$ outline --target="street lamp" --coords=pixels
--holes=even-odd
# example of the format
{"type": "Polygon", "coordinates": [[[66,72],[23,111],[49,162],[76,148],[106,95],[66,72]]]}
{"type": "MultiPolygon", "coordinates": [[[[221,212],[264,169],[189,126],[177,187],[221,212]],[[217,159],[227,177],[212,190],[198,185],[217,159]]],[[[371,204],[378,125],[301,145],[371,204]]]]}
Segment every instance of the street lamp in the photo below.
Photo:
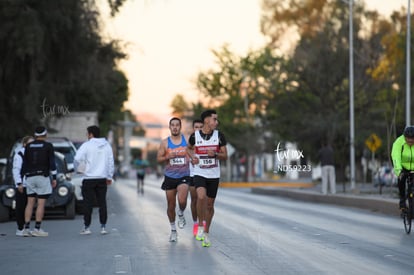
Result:
{"type": "Polygon", "coordinates": [[[349,93],[350,125],[350,176],[351,190],[355,192],[355,146],[354,142],[355,138],[354,121],[354,64],[353,59],[354,61],[353,52],[353,0],[341,0],[344,2],[349,4],[349,93]]]}
{"type": "Polygon", "coordinates": [[[349,0],[349,44],[350,42],[349,49],[349,66],[350,82],[349,86],[350,108],[350,173],[351,191],[355,190],[355,150],[354,139],[355,135],[354,130],[354,64],[353,59],[354,61],[353,54],[353,0],[349,0]]]}

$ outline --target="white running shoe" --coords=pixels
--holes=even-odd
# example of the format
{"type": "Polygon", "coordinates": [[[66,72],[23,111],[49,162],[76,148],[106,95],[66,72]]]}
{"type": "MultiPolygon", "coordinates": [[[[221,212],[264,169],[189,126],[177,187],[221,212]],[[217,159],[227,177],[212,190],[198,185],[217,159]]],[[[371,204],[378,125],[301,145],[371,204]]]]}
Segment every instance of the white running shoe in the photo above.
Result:
{"type": "Polygon", "coordinates": [[[24,237],[28,237],[32,236],[32,232],[29,228],[25,228],[24,230],[23,228],[23,235],[24,237]]]}
{"type": "Polygon", "coordinates": [[[183,229],[186,224],[186,221],[184,215],[178,215],[178,227],[181,229],[183,229]]]}
{"type": "Polygon", "coordinates": [[[204,237],[202,242],[202,246],[205,247],[210,247],[211,245],[211,241],[210,243],[209,237],[207,233],[204,233],[204,237]]]}
{"type": "Polygon", "coordinates": [[[89,227],[86,227],[80,231],[80,234],[83,235],[90,235],[91,233],[91,229],[90,231],[89,227]]]}
{"type": "Polygon", "coordinates": [[[99,232],[103,235],[108,234],[108,231],[106,231],[106,227],[104,226],[102,227],[101,228],[101,232],[99,232]]]}
{"type": "Polygon", "coordinates": [[[201,241],[204,239],[204,228],[199,226],[198,229],[197,235],[196,236],[196,240],[201,241]]]}
{"type": "Polygon", "coordinates": [[[45,232],[43,229],[39,228],[41,229],[37,229],[35,228],[31,233],[32,236],[39,237],[46,237],[48,236],[48,232],[45,232]]]}
{"type": "Polygon", "coordinates": [[[17,229],[16,230],[16,236],[23,237],[24,237],[24,229],[21,230],[17,229]]]}
{"type": "Polygon", "coordinates": [[[172,242],[177,242],[177,231],[175,230],[171,230],[170,238],[169,241],[172,242]]]}

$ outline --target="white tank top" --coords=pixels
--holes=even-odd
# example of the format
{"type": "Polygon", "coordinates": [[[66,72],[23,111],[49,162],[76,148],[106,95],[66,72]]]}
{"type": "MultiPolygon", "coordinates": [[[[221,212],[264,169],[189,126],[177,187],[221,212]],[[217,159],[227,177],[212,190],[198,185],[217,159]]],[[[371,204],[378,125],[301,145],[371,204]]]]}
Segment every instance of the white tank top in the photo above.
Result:
{"type": "Polygon", "coordinates": [[[195,155],[199,160],[199,164],[194,166],[193,172],[195,176],[196,175],[201,176],[207,178],[220,178],[220,164],[219,160],[215,157],[209,157],[207,153],[208,150],[212,150],[218,153],[220,149],[219,144],[219,138],[218,131],[214,130],[212,135],[209,140],[204,140],[201,136],[199,131],[195,131],[195,149],[194,151],[195,155]]]}

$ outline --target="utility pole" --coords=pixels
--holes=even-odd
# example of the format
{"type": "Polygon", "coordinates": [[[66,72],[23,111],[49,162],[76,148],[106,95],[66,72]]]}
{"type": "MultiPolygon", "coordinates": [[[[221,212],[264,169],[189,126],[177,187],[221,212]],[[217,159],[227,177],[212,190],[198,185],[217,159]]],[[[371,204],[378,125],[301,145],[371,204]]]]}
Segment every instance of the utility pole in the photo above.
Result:
{"type": "Polygon", "coordinates": [[[351,191],[356,191],[355,176],[355,146],[354,142],[355,138],[354,121],[354,71],[353,40],[353,0],[349,0],[349,59],[349,77],[350,81],[349,84],[350,116],[350,175],[351,191]]]}
{"type": "Polygon", "coordinates": [[[124,115],[124,120],[122,121],[118,121],[118,125],[122,127],[123,127],[123,131],[124,135],[123,138],[123,155],[121,167],[122,167],[121,171],[126,173],[130,173],[129,172],[131,168],[131,151],[130,144],[129,144],[132,134],[132,129],[138,124],[135,122],[129,120],[127,112],[125,112],[124,115]]]}

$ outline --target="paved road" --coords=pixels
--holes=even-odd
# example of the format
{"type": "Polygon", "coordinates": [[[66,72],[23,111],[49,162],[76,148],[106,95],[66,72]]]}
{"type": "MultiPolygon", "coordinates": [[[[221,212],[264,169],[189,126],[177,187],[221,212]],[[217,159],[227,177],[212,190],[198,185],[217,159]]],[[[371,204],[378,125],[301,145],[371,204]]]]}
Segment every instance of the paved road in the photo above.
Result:
{"type": "Polygon", "coordinates": [[[348,186],[344,192],[339,184],[337,187],[337,192],[335,195],[329,194],[325,195],[321,194],[321,188],[320,184],[312,185],[312,186],[296,188],[293,184],[289,189],[284,186],[280,188],[275,187],[261,186],[251,189],[252,193],[264,195],[276,196],[295,199],[300,201],[304,201],[316,203],[321,203],[366,209],[374,212],[378,212],[394,216],[399,216],[400,214],[398,203],[398,191],[396,187],[389,187],[385,188],[382,194],[379,194],[379,189],[371,184],[358,184],[358,192],[352,192],[348,186]]]}
{"type": "MultiPolygon", "coordinates": [[[[401,220],[396,217],[354,208],[347,208],[324,204],[302,202],[285,198],[252,194],[249,189],[219,189],[215,218],[211,231],[212,247],[204,248],[192,236],[191,225],[179,231],[178,243],[168,243],[169,226],[166,214],[165,195],[159,187],[160,181],[148,180],[144,196],[136,194],[134,180],[119,180],[108,192],[109,214],[108,228],[111,234],[100,236],[97,214],[95,210],[92,228],[93,234],[89,236],[78,235],[82,222],[81,215],[74,220],[45,220],[44,227],[51,235],[46,238],[19,238],[14,236],[15,222],[0,224],[0,274],[88,274],[252,274],[411,274],[414,269],[414,236],[404,234],[401,220]]],[[[186,212],[188,223],[191,213],[186,212]]]]}

